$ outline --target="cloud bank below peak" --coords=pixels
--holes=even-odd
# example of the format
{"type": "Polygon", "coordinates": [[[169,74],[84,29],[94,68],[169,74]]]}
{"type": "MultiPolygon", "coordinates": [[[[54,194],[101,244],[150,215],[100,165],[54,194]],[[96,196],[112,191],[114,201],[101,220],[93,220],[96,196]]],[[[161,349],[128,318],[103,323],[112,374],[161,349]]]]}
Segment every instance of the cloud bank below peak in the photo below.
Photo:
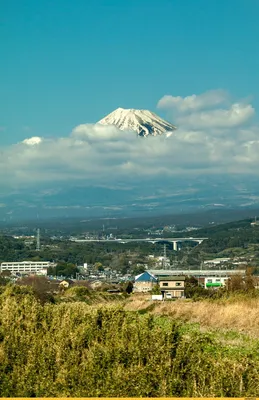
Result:
{"type": "Polygon", "coordinates": [[[75,127],[69,136],[54,138],[47,138],[35,136],[25,139],[21,142],[1,149],[0,168],[0,183],[5,186],[21,187],[25,185],[37,185],[41,183],[55,186],[55,182],[77,182],[94,185],[116,185],[122,181],[125,185],[140,184],[146,180],[153,181],[155,186],[161,177],[186,176],[193,174],[225,174],[241,173],[256,174],[259,169],[258,153],[259,149],[259,127],[252,122],[255,111],[252,105],[239,101],[231,103],[229,94],[221,90],[216,90],[197,95],[193,95],[185,97],[164,96],[158,103],[158,108],[165,111],[171,120],[179,128],[169,137],[152,137],[145,139],[138,137],[132,132],[122,131],[113,126],[108,126],[97,124],[81,124],[75,127]]]}

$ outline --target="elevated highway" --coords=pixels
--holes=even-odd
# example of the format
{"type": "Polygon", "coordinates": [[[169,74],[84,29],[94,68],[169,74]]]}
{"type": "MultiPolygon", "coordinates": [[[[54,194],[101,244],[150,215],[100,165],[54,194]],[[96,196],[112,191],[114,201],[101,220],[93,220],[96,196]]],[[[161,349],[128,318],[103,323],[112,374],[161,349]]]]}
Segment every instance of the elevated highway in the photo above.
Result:
{"type": "Polygon", "coordinates": [[[144,242],[151,243],[166,242],[173,243],[173,247],[176,252],[178,249],[178,243],[181,242],[191,241],[200,244],[205,240],[209,239],[207,238],[201,237],[197,238],[191,237],[167,238],[164,238],[160,237],[161,238],[142,238],[126,239],[122,238],[106,239],[69,239],[72,241],[80,243],[89,243],[93,242],[106,243],[106,242],[110,243],[114,243],[114,242],[123,244],[133,242],[144,242]]]}

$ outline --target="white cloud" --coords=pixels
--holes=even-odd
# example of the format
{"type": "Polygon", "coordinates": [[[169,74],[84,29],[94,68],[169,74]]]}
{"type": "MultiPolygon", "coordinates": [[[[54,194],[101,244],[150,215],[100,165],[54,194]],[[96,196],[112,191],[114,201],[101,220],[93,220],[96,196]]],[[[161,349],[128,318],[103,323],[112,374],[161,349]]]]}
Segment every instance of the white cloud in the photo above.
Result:
{"type": "Polygon", "coordinates": [[[199,96],[192,100],[178,102],[177,120],[182,122],[171,137],[151,137],[146,139],[138,138],[131,132],[121,131],[111,126],[84,124],[75,127],[70,136],[60,138],[48,139],[37,137],[27,138],[22,142],[2,149],[0,160],[0,183],[17,187],[42,182],[78,182],[95,185],[116,185],[120,182],[129,185],[136,182],[140,183],[148,179],[154,182],[162,177],[171,177],[185,174],[189,177],[192,173],[207,174],[212,173],[245,172],[258,170],[259,164],[258,154],[259,148],[259,126],[242,126],[255,113],[252,106],[239,103],[232,104],[226,109],[218,109],[217,104],[228,97],[220,91],[212,91],[199,96]],[[214,109],[198,111],[206,101],[211,107],[217,105],[214,109]],[[183,113],[178,110],[183,109],[183,113]]]}
{"type": "Polygon", "coordinates": [[[224,103],[228,102],[228,95],[225,91],[221,90],[212,90],[199,95],[194,94],[190,96],[185,97],[166,95],[159,100],[158,104],[158,108],[169,110],[174,109],[178,110],[179,112],[183,112],[194,111],[212,107],[224,103]]]}
{"type": "Polygon", "coordinates": [[[177,123],[180,125],[199,128],[206,128],[210,127],[213,128],[217,128],[234,127],[239,126],[247,122],[253,116],[255,112],[254,108],[250,105],[245,105],[236,103],[232,105],[229,109],[219,109],[207,111],[203,111],[198,113],[192,113],[188,115],[182,115],[177,117],[177,123]]]}
{"type": "Polygon", "coordinates": [[[26,139],[22,141],[22,143],[27,145],[32,146],[36,145],[42,142],[42,138],[38,137],[33,137],[26,139]]]}
{"type": "Polygon", "coordinates": [[[73,129],[71,136],[80,140],[92,142],[93,140],[94,142],[101,141],[114,141],[121,139],[121,131],[120,131],[113,126],[107,126],[100,124],[82,124],[73,129]]]}
{"type": "Polygon", "coordinates": [[[240,126],[249,121],[254,114],[255,111],[251,104],[247,104],[243,102],[236,102],[231,105],[229,102],[230,98],[227,92],[220,90],[212,90],[199,95],[194,95],[185,97],[175,96],[165,96],[160,99],[158,103],[158,108],[163,109],[167,112],[169,118],[180,127],[188,127],[188,129],[211,128],[226,128],[240,126]]]}

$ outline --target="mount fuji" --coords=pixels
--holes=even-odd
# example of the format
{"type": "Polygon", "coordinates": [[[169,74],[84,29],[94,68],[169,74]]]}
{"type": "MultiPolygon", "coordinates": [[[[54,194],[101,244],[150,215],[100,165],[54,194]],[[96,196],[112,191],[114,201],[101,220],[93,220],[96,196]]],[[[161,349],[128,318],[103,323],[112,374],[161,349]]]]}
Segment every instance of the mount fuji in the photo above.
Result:
{"type": "Polygon", "coordinates": [[[128,109],[118,108],[99,121],[98,123],[104,125],[113,125],[122,131],[131,130],[135,132],[140,136],[147,137],[148,135],[157,136],[165,134],[168,137],[176,128],[175,126],[168,122],[164,120],[154,113],[147,110],[128,109]]]}

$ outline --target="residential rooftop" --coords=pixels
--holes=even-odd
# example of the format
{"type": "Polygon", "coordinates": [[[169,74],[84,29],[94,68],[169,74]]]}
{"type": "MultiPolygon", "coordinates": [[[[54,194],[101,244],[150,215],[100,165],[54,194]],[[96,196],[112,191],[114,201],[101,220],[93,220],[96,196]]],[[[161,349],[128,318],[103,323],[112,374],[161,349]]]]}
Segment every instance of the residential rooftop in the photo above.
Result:
{"type": "Polygon", "coordinates": [[[160,282],[161,281],[185,281],[185,279],[186,277],[182,275],[180,276],[161,276],[158,278],[160,282]]]}

